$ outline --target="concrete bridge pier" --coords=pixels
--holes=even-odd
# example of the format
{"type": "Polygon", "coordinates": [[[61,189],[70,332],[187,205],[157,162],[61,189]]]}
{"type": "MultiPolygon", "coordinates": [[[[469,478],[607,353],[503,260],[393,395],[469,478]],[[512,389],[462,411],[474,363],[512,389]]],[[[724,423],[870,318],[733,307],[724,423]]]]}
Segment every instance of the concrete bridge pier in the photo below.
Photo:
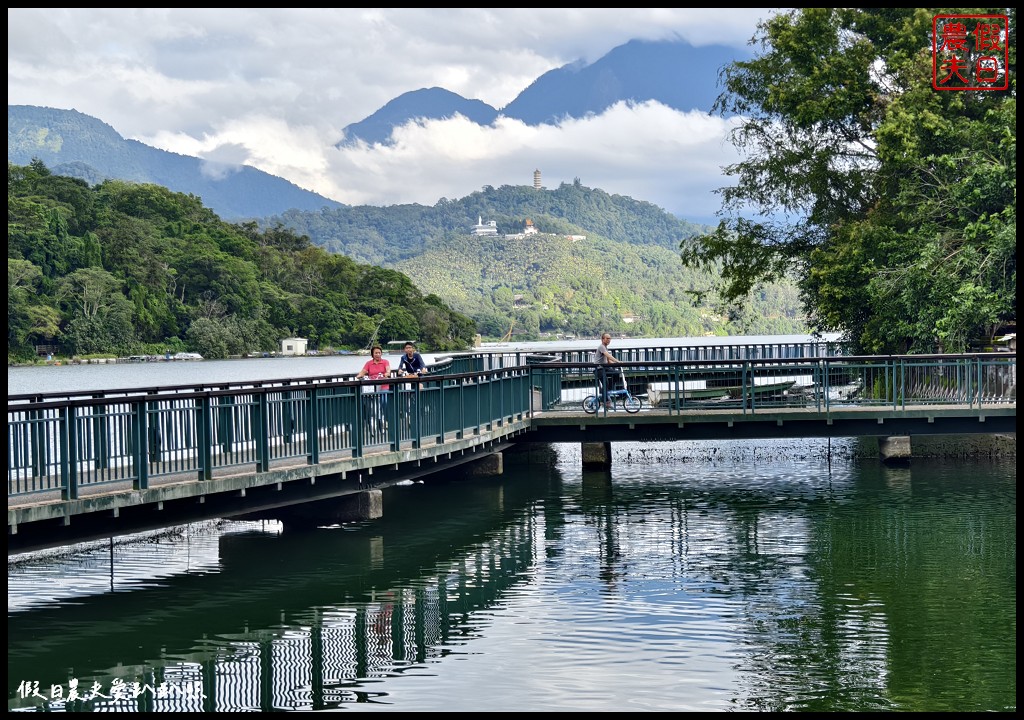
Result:
{"type": "Polygon", "coordinates": [[[332,499],[286,507],[266,513],[281,521],[286,531],[313,529],[318,526],[379,519],[383,514],[382,490],[378,489],[371,489],[332,499]]]}
{"type": "Polygon", "coordinates": [[[495,476],[503,474],[503,452],[495,452],[465,464],[463,469],[465,477],[486,477],[495,476]]]}
{"type": "Polygon", "coordinates": [[[582,457],[582,464],[584,468],[589,469],[611,468],[611,442],[600,442],[598,443],[581,443],[582,457]]]}
{"type": "Polygon", "coordinates": [[[502,475],[504,471],[504,458],[502,452],[495,452],[476,457],[462,464],[443,471],[446,477],[450,479],[463,480],[502,475]]]}
{"type": "Polygon", "coordinates": [[[912,456],[911,436],[888,436],[878,438],[879,452],[882,462],[888,465],[903,464],[909,464],[912,456]]]}

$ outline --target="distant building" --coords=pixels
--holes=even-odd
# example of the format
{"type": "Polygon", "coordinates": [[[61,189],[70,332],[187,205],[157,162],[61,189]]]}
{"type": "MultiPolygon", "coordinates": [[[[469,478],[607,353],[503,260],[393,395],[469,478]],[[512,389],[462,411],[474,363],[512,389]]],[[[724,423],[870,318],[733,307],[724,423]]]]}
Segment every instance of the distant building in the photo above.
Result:
{"type": "Polygon", "coordinates": [[[290,356],[299,355],[306,355],[308,340],[304,338],[300,338],[293,337],[281,340],[281,354],[290,356]]]}
{"type": "Polygon", "coordinates": [[[506,234],[504,237],[508,239],[521,239],[531,235],[539,234],[539,232],[533,224],[531,219],[527,219],[524,226],[524,230],[518,233],[506,234]]]}
{"type": "Polygon", "coordinates": [[[541,179],[541,172],[539,169],[535,169],[533,176],[533,183],[534,189],[538,189],[538,190],[542,188],[541,179]]]}
{"type": "Polygon", "coordinates": [[[498,233],[496,223],[497,222],[492,220],[485,224],[482,220],[482,217],[478,216],[478,223],[472,227],[472,234],[478,236],[496,236],[498,233]]]}

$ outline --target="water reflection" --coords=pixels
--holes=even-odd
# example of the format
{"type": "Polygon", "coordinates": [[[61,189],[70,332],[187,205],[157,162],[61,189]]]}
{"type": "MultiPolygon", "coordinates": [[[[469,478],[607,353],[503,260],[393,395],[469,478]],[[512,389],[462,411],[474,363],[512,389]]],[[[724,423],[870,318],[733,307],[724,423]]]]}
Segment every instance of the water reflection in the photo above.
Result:
{"type": "MultiPolygon", "coordinates": [[[[43,680],[43,686],[64,685],[74,676],[83,688],[98,680],[107,695],[114,679],[145,681],[146,676],[173,668],[186,685],[199,677],[206,697],[187,697],[185,691],[132,709],[311,709],[369,697],[350,688],[353,680],[385,676],[401,666],[437,658],[453,636],[466,635],[459,621],[490,605],[536,561],[536,517],[523,510],[553,477],[534,472],[534,482],[505,487],[500,481],[462,484],[455,493],[430,494],[422,485],[388,491],[385,519],[372,524],[285,535],[277,524],[225,524],[217,533],[172,535],[144,545],[118,547],[118,553],[138,552],[142,561],[153,547],[163,548],[167,572],[150,573],[144,564],[110,566],[133,577],[121,578],[113,593],[95,594],[105,570],[102,549],[77,558],[48,561],[58,574],[71,569],[83,580],[84,591],[71,602],[38,604],[55,596],[48,588],[30,595],[44,563],[28,563],[9,571],[9,609],[11,681],[43,680]],[[52,678],[70,659],[77,658],[66,677],[52,678]]],[[[87,705],[96,711],[112,705],[99,697],[87,705]]],[[[29,698],[15,705],[39,705],[39,698],[29,698]]]]}
{"type": "Polygon", "coordinates": [[[1009,465],[917,463],[902,469],[778,445],[678,443],[657,449],[617,444],[611,472],[581,472],[578,447],[563,447],[523,468],[508,461],[502,478],[420,485],[386,491],[384,518],[365,525],[285,535],[276,524],[229,524],[147,543],[137,551],[115,547],[114,577],[100,547],[88,562],[77,558],[9,568],[9,708],[28,708],[44,704],[17,691],[23,681],[39,681],[42,693],[75,677],[84,689],[98,681],[107,695],[115,677],[162,689],[165,696],[50,704],[53,709],[269,711],[372,707],[405,710],[1005,710],[1015,705],[1015,470],[1009,465]],[[50,580],[74,577],[56,594],[50,580]]]}

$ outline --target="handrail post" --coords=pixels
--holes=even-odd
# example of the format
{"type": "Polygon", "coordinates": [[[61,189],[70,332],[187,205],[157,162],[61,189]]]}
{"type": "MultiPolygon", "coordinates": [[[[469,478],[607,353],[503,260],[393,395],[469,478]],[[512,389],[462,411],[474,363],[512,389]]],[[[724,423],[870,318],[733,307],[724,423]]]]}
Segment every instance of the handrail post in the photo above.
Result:
{"type": "MultiPolygon", "coordinates": [[[[106,420],[107,414],[105,405],[93,405],[90,410],[93,419],[90,424],[93,434],[93,445],[95,468],[104,469],[109,466],[108,452],[109,448],[108,426],[106,420]]],[[[93,398],[102,399],[103,396],[94,394],[93,398]]]]}
{"type": "Polygon", "coordinates": [[[413,389],[413,400],[415,412],[411,413],[410,419],[412,438],[412,446],[415,450],[421,447],[422,428],[421,425],[421,417],[423,413],[423,406],[421,389],[422,385],[422,379],[414,384],[413,389]]]}
{"type": "MultiPolygon", "coordinates": [[[[387,403],[388,410],[385,414],[385,422],[387,423],[390,449],[395,450],[400,449],[401,443],[401,438],[399,430],[399,424],[401,416],[400,407],[401,400],[399,390],[400,384],[396,382],[392,384],[387,392],[391,396],[387,403]]],[[[383,397],[387,398],[387,394],[383,397]]]]}
{"type": "MultiPolygon", "coordinates": [[[[981,406],[983,395],[982,391],[983,373],[980,358],[977,358],[977,367],[975,388],[979,410],[981,406]]],[[[969,365],[964,374],[968,376],[972,375],[970,367],[969,365]]],[[[975,396],[975,392],[971,392],[971,406],[973,409],[973,400],[975,396]]]]}
{"type": "Polygon", "coordinates": [[[256,466],[257,472],[267,472],[270,467],[269,434],[270,430],[268,391],[264,388],[260,388],[257,397],[257,420],[256,425],[257,429],[256,438],[257,447],[256,466]]]}
{"type": "Polygon", "coordinates": [[[78,464],[76,414],[74,405],[61,410],[61,440],[62,444],[61,453],[61,469],[64,500],[78,500],[78,464]]]}
{"type": "Polygon", "coordinates": [[[198,479],[202,481],[212,479],[212,466],[213,462],[212,443],[212,424],[211,400],[209,395],[203,395],[199,400],[197,408],[198,416],[198,455],[199,465],[197,469],[198,479]]]}
{"type": "Polygon", "coordinates": [[[318,390],[317,386],[313,385],[309,388],[307,395],[308,399],[308,410],[306,414],[307,464],[313,465],[319,463],[319,429],[320,425],[319,418],[318,395],[318,390]]]}
{"type": "Polygon", "coordinates": [[[131,458],[135,464],[135,478],[133,487],[137,490],[144,490],[149,488],[149,462],[147,402],[143,399],[133,403],[133,430],[134,450],[131,458]]]}
{"type": "Polygon", "coordinates": [[[753,412],[754,391],[753,390],[753,376],[750,371],[749,362],[745,360],[742,364],[741,375],[741,408],[743,416],[747,414],[747,400],[749,392],[749,397],[751,412],[753,412]]]}
{"type": "Polygon", "coordinates": [[[901,358],[898,363],[893,365],[893,384],[894,388],[893,403],[893,407],[894,411],[899,410],[900,398],[905,397],[905,369],[904,362],[901,358]],[[896,395],[897,380],[896,376],[898,368],[899,373],[898,384],[900,394],[896,395]]]}
{"type": "Polygon", "coordinates": [[[362,457],[364,445],[364,430],[363,385],[354,386],[355,400],[355,420],[353,430],[352,457],[362,457]]]}
{"type": "Polygon", "coordinates": [[[814,378],[814,382],[820,389],[815,393],[814,402],[814,409],[820,413],[821,411],[821,397],[824,396],[825,400],[825,412],[828,413],[828,373],[827,369],[828,361],[819,357],[817,362],[814,365],[814,371],[817,377],[814,378]]]}

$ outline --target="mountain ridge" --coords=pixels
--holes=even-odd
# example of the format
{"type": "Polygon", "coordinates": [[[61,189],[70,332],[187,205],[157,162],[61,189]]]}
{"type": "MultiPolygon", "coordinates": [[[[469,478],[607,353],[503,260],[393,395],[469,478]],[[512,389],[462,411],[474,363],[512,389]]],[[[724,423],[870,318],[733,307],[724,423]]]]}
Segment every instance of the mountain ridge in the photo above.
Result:
{"type": "Polygon", "coordinates": [[[619,102],[639,103],[653,100],[676,110],[710,112],[718,95],[717,76],[722,66],[735,60],[749,58],[749,53],[729,46],[711,45],[698,48],[682,40],[650,41],[632,40],[613,49],[591,64],[578,60],[542,74],[501,109],[440,88],[419,89],[404,93],[362,120],[343,127],[344,145],[360,141],[387,144],[395,128],[414,121],[447,119],[459,114],[481,125],[490,125],[499,117],[517,119],[531,126],[556,123],[567,118],[577,119],[601,113],[619,102]],[[687,83],[677,82],[685,76],[687,83]]]}
{"type": "MultiPolygon", "coordinates": [[[[618,102],[656,101],[679,110],[708,110],[717,94],[717,72],[721,65],[744,54],[725,45],[696,48],[683,41],[631,41],[616,47],[593,63],[573,62],[543,74],[500,111],[481,101],[467,99],[438,86],[405,92],[362,120],[344,127],[343,139],[336,147],[358,142],[388,144],[394,128],[416,120],[449,118],[458,115],[484,126],[505,115],[532,125],[603,112],[618,102]]],[[[234,221],[264,218],[292,210],[315,211],[341,208],[345,204],[300,187],[287,180],[246,165],[226,165],[162,150],[120,136],[111,125],[78,111],[30,105],[8,105],[8,160],[23,166],[38,158],[52,171],[95,184],[107,179],[155,183],[177,192],[197,195],[225,220],[234,221]]]]}
{"type": "Polygon", "coordinates": [[[226,220],[256,219],[291,209],[316,210],[343,204],[302,188],[289,181],[249,166],[219,164],[159,149],[123,137],[112,127],[101,120],[75,110],[25,105],[8,105],[8,161],[18,165],[26,165],[36,159],[40,160],[55,173],[79,178],[93,184],[109,179],[158,184],[174,191],[198,196],[226,220]]]}

